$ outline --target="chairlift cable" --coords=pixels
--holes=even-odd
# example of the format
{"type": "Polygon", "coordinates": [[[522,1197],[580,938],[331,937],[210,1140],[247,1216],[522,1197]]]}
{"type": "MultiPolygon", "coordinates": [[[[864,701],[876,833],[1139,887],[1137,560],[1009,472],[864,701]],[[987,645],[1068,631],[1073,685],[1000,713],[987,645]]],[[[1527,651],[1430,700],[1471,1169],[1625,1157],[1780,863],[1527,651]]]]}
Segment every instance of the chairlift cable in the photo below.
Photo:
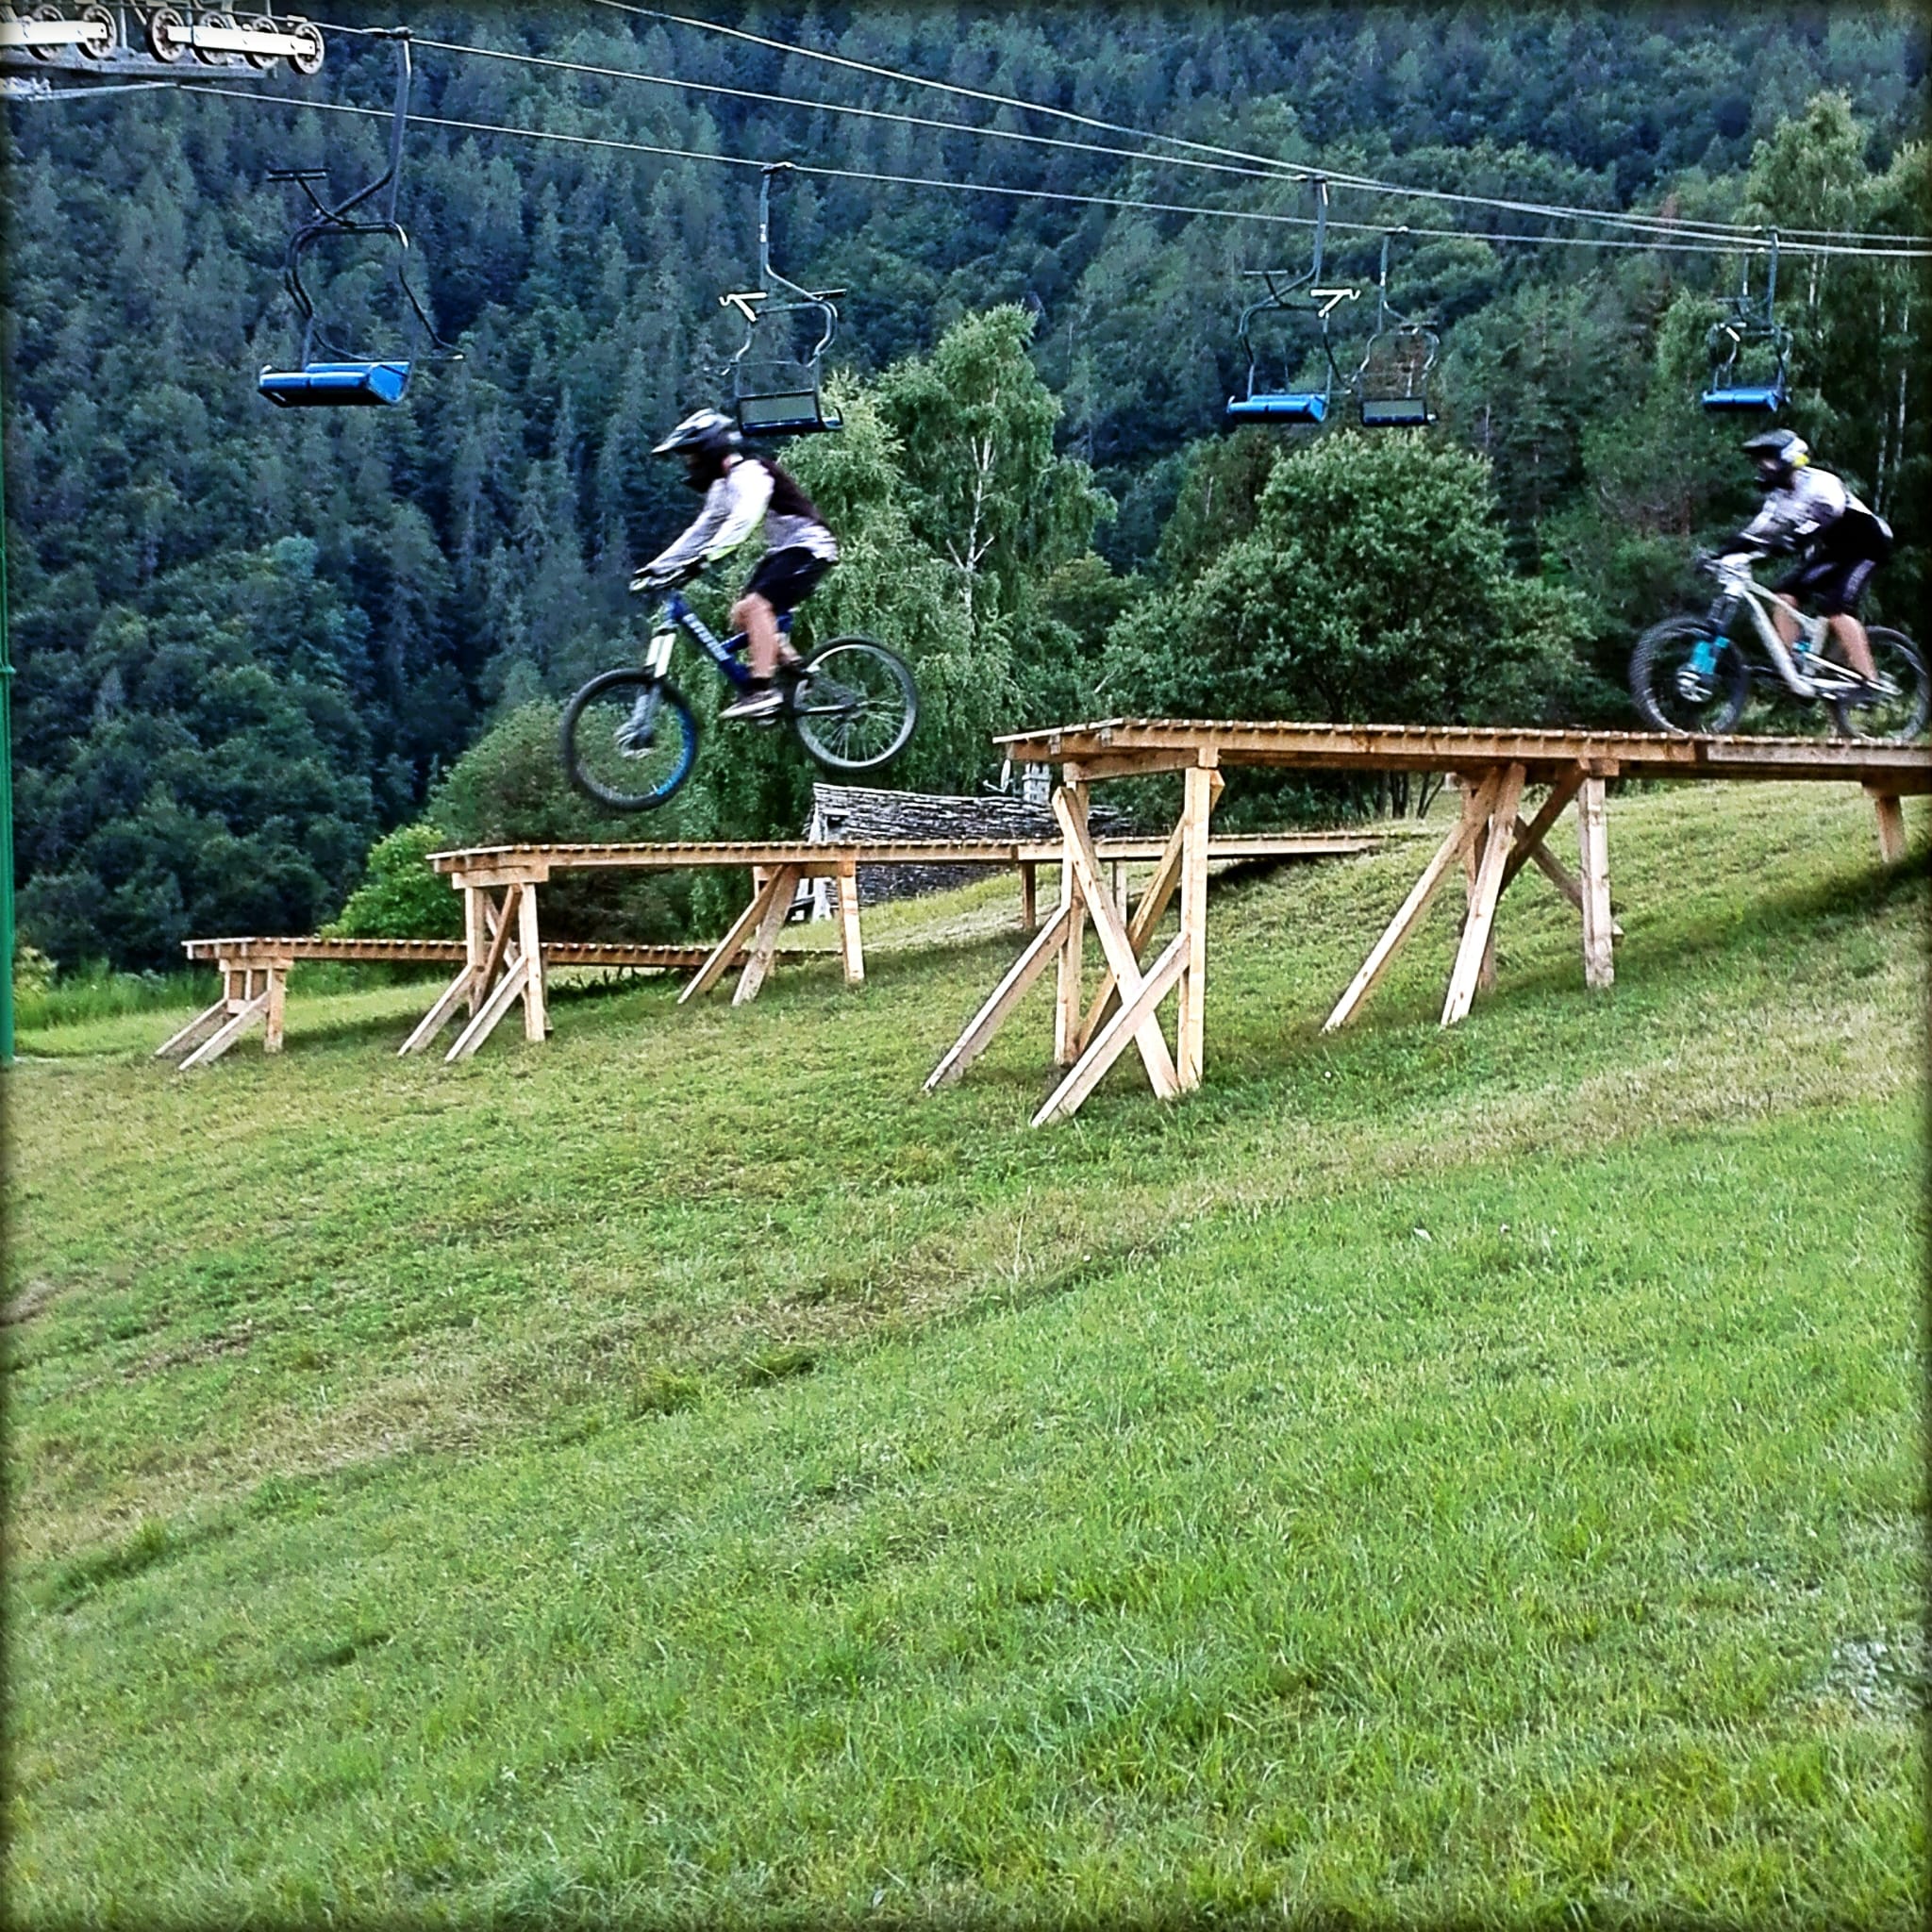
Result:
{"type": "MultiPolygon", "coordinates": [[[[1707,233],[1741,239],[1765,232],[1753,225],[1714,223],[1512,200],[1406,185],[1193,141],[1158,131],[1140,129],[1067,109],[958,85],[773,39],[717,23],[615,0],[587,0],[591,4],[638,17],[658,20],[747,42],[792,56],[995,105],[1055,117],[1107,132],[1155,141],[1253,165],[1286,179],[1307,181],[1321,173],[1332,185],[1391,196],[1406,196],[1665,233],[1707,233]]],[[[1887,231],[1780,228],[1783,234],[1819,239],[1932,242],[1932,237],[1898,237],[1887,231]]],[[[1141,158],[1154,161],[1174,158],[1146,154],[1141,158]]]]}
{"type": "MultiPolygon", "coordinates": [[[[798,162],[799,174],[824,178],[994,195],[1001,197],[1307,228],[1314,226],[1314,217],[912,175],[798,162]]],[[[470,133],[529,139],[556,143],[757,169],[767,164],[761,159],[625,140],[412,113],[411,124],[470,133]]],[[[1503,245],[1566,246],[1733,257],[1757,252],[1747,243],[1488,232],[1406,225],[1410,234],[1423,238],[1479,241],[1503,245]]],[[[168,84],[179,92],[387,119],[381,109],[186,80],[168,84]]],[[[1787,257],[1850,256],[1874,259],[1932,259],[1932,249],[1869,249],[1816,244],[1785,247],[1787,257]]],[[[1331,222],[1330,231],[1379,236],[1391,225],[1385,223],[1331,222]]]]}

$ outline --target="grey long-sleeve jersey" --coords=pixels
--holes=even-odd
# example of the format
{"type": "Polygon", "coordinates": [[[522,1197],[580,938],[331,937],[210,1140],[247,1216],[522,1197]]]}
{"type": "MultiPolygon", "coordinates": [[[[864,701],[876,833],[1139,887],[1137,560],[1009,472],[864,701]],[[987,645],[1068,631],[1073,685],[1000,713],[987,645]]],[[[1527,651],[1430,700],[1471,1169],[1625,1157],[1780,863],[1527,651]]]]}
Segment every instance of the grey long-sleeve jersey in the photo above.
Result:
{"type": "Polygon", "coordinates": [[[838,542],[824,525],[807,517],[769,513],[775,483],[769,468],[757,458],[740,458],[710,485],[698,517],[678,539],[643,568],[646,572],[669,575],[699,561],[720,558],[744,541],[761,517],[765,519],[764,540],[769,551],[798,547],[831,563],[839,558],[838,542]]]}
{"type": "Polygon", "coordinates": [[[1836,475],[1807,465],[1794,471],[1790,486],[1770,492],[1757,516],[1740,532],[1741,541],[1770,550],[1805,548],[1850,511],[1871,514],[1836,475]]]}

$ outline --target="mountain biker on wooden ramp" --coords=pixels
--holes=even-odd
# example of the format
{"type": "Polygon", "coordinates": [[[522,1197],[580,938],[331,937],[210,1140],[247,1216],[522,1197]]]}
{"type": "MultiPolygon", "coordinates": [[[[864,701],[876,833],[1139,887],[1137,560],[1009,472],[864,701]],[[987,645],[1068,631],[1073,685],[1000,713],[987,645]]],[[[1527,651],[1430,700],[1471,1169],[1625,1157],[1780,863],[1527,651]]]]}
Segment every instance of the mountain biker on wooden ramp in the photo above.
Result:
{"type": "MultiPolygon", "coordinates": [[[[1814,599],[1852,670],[1870,682],[1877,678],[1875,663],[1857,608],[1874,570],[1890,555],[1892,540],[1890,526],[1864,505],[1837,475],[1812,465],[1807,443],[1790,429],[1773,429],[1750,439],[1741,448],[1753,460],[1759,484],[1768,493],[1758,513],[1725,548],[1767,553],[1796,552],[1798,562],[1774,588],[1781,604],[1795,613],[1801,594],[1814,599]]],[[[1798,624],[1781,608],[1773,619],[1787,646],[1797,644],[1798,624]]]]}

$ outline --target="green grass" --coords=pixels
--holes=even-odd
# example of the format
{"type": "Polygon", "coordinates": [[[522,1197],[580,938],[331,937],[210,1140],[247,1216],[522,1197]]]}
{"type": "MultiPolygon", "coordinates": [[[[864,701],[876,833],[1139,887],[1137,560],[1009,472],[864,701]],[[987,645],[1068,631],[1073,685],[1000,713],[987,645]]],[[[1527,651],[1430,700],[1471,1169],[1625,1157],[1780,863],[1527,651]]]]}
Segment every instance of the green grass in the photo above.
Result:
{"type": "Polygon", "coordinates": [[[1206,1088],[1167,1108],[1124,1066],[1064,1129],[1025,1129],[1052,1077],[1042,989],[957,1088],[923,1099],[919,1084],[1012,953],[1010,880],[868,917],[868,987],[847,993],[833,960],[783,969],[754,1008],[677,1009],[662,985],[561,999],[546,1047],[498,1041],[460,1069],[393,1058],[421,988],[290,1000],[290,1051],[180,1078],[145,1058],[170,1016],[61,1030],[90,1042],[11,1074],[9,1889],[22,1923],[895,1924],[1917,1924],[1924,1909],[1923,1316],[1925,824],[1913,808],[1914,862],[1883,873],[1863,801],[1796,785],[1654,792],[1612,806],[1619,985],[1584,994],[1573,915],[1529,874],[1505,902],[1496,993],[1447,1035],[1435,1027],[1455,914],[1440,908],[1354,1029],[1323,1039],[1318,1024],[1420,861],[1415,852],[1285,872],[1216,892],[1206,1088]]]}

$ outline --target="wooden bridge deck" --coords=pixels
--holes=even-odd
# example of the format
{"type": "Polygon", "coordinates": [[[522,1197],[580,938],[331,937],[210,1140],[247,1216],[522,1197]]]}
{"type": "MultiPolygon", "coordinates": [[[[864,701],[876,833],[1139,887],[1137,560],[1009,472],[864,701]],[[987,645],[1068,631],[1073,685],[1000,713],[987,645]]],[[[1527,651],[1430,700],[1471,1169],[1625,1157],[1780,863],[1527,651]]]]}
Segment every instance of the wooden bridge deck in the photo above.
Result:
{"type": "Polygon", "coordinates": [[[1066,1072],[1035,1118],[1035,1125],[1072,1114],[1130,1044],[1137,1049],[1156,1095],[1168,1098],[1199,1085],[1204,1062],[1208,820],[1228,767],[1253,767],[1334,773],[1449,773],[1460,789],[1463,809],[1325,1022],[1330,1030],[1353,1019],[1452,871],[1461,869],[1468,902],[1441,1016],[1445,1027],[1466,1017],[1474,995],[1493,983],[1492,926],[1500,893],[1532,862],[1581,913],[1585,984],[1593,990],[1612,983],[1615,925],[1609,897],[1605,781],[1622,775],[1677,780],[1807,780],[1860,784],[1875,804],[1880,857],[1892,863],[1905,854],[1902,797],[1932,792],[1932,748],[1922,743],[1773,737],[1695,737],[1633,732],[1235,721],[1117,719],[1000,736],[996,741],[1012,759],[1059,767],[1053,806],[1065,840],[1060,908],[1006,974],[927,1079],[928,1090],[959,1076],[1049,964],[1058,968],[1054,1059],[1066,1072]],[[1154,878],[1129,920],[1098,883],[1097,850],[1086,835],[1089,787],[1103,780],[1164,772],[1184,774],[1184,807],[1154,878]],[[1577,806],[1580,877],[1546,850],[1545,837],[1573,799],[1577,806]],[[1149,968],[1141,963],[1157,924],[1178,891],[1181,930],[1149,968]],[[1106,968],[1090,1000],[1083,981],[1085,928],[1091,922],[1106,968]],[[1171,1052],[1155,1015],[1169,991],[1177,992],[1176,1043],[1171,1052]],[[1518,809],[1530,787],[1549,788],[1527,822],[1518,809]]]}

